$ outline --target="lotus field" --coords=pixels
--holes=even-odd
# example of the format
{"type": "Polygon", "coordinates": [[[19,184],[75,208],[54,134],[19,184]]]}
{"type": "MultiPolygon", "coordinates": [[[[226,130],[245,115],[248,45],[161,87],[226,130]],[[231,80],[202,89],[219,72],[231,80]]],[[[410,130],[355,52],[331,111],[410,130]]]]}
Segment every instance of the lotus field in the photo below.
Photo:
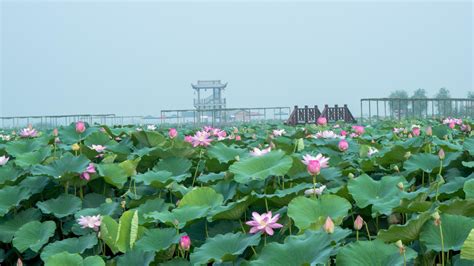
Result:
{"type": "Polygon", "coordinates": [[[162,128],[151,125],[143,127],[121,127],[93,126],[79,121],[66,127],[42,131],[29,127],[16,132],[2,131],[0,137],[0,262],[5,265],[323,265],[474,265],[474,136],[471,130],[472,122],[448,117],[444,120],[427,120],[396,122],[385,121],[368,126],[341,124],[328,124],[321,118],[316,125],[297,127],[265,124],[218,128],[162,128]]]}

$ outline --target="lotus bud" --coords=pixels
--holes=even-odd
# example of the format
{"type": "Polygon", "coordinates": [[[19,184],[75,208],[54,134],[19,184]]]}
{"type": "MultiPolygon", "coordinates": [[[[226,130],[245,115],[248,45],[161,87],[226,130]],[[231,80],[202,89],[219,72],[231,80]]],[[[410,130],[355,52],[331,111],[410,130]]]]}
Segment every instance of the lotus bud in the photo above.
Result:
{"type": "Polygon", "coordinates": [[[433,132],[432,131],[432,127],[430,126],[428,126],[425,130],[426,135],[428,136],[432,136],[433,132]]]}
{"type": "Polygon", "coordinates": [[[322,125],[323,126],[327,124],[327,120],[326,118],[321,116],[321,118],[320,116],[317,120],[317,124],[319,125],[322,125]]]}
{"type": "Polygon", "coordinates": [[[444,160],[445,158],[445,153],[443,149],[441,148],[438,153],[438,155],[440,159],[440,160],[444,160]]]}
{"type": "Polygon", "coordinates": [[[434,223],[437,227],[438,226],[441,224],[441,218],[438,212],[437,211],[432,214],[432,218],[434,219],[434,223]]]}
{"type": "Polygon", "coordinates": [[[403,182],[399,182],[397,185],[398,188],[403,191],[404,187],[404,186],[403,182]]]}
{"type": "Polygon", "coordinates": [[[22,262],[21,258],[18,258],[17,261],[16,266],[23,266],[23,262],[22,262]]]}
{"type": "Polygon", "coordinates": [[[408,138],[412,138],[413,137],[411,133],[409,135],[408,133],[408,138]]]}
{"type": "Polygon", "coordinates": [[[338,147],[340,151],[346,151],[349,147],[349,143],[344,139],[343,139],[338,143],[338,147]]]}
{"type": "Polygon", "coordinates": [[[121,202],[121,206],[124,210],[126,207],[126,201],[124,200],[122,201],[121,202]]]}
{"type": "Polygon", "coordinates": [[[186,235],[187,236],[182,236],[180,240],[180,245],[181,249],[185,250],[183,251],[188,251],[190,249],[191,243],[190,237],[186,235]]]}
{"type": "Polygon", "coordinates": [[[393,168],[396,172],[400,172],[399,168],[396,164],[393,168]]]}
{"type": "Polygon", "coordinates": [[[400,254],[406,253],[405,252],[406,250],[401,240],[398,240],[395,244],[399,249],[400,254]]]}
{"type": "Polygon", "coordinates": [[[235,158],[236,161],[240,161],[240,156],[238,155],[236,155],[235,158]]]}
{"type": "Polygon", "coordinates": [[[404,157],[405,159],[409,159],[411,156],[411,152],[409,151],[405,153],[404,157]]]}
{"type": "Polygon", "coordinates": [[[355,177],[353,173],[349,173],[348,176],[350,179],[354,179],[354,177],[355,177]]]}
{"type": "Polygon", "coordinates": [[[77,151],[81,149],[80,148],[79,144],[75,143],[71,146],[71,147],[73,151],[77,151]]]}
{"type": "Polygon", "coordinates": [[[53,136],[57,137],[59,133],[58,134],[58,130],[56,127],[53,131],[53,136]]]}
{"type": "Polygon", "coordinates": [[[168,134],[171,139],[173,139],[178,135],[178,131],[174,128],[170,128],[168,134]]]}
{"type": "Polygon", "coordinates": [[[236,141],[241,141],[241,136],[239,135],[238,134],[235,138],[236,141]]]}
{"type": "Polygon", "coordinates": [[[319,174],[321,169],[320,164],[318,160],[312,160],[308,163],[307,167],[307,171],[312,175],[317,175],[319,174]]]}
{"type": "Polygon", "coordinates": [[[335,227],[333,222],[331,218],[328,216],[323,227],[324,227],[324,229],[327,233],[331,234],[333,233],[335,228],[333,227],[335,227]]]}
{"type": "Polygon", "coordinates": [[[79,122],[76,122],[75,128],[77,133],[83,133],[86,129],[85,123],[81,121],[77,121],[79,122]]]}
{"type": "Polygon", "coordinates": [[[357,230],[361,230],[363,226],[364,222],[363,218],[359,215],[358,215],[355,220],[354,223],[354,229],[357,230]]]}

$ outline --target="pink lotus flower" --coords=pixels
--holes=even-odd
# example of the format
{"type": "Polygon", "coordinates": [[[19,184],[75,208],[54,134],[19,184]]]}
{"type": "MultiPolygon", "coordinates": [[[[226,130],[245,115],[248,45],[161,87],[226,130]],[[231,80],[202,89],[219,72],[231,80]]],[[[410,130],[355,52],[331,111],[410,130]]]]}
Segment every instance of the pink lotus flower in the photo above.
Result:
{"type": "Polygon", "coordinates": [[[8,160],[9,162],[9,157],[7,157],[4,155],[5,156],[1,156],[0,159],[0,166],[2,166],[6,164],[7,164],[8,160]]]}
{"type": "Polygon", "coordinates": [[[335,131],[326,130],[321,132],[319,132],[315,134],[316,139],[317,138],[332,139],[336,138],[340,138],[341,137],[334,132],[335,131]]]}
{"type": "Polygon", "coordinates": [[[192,144],[193,140],[192,142],[192,136],[185,136],[184,141],[192,144]]]}
{"type": "Polygon", "coordinates": [[[322,195],[323,191],[327,188],[325,187],[327,186],[323,185],[315,189],[311,188],[312,189],[305,190],[304,194],[307,196],[311,195],[315,195],[319,196],[322,195]]]}
{"type": "Polygon", "coordinates": [[[357,125],[351,127],[353,128],[353,129],[357,135],[361,135],[364,134],[365,130],[363,126],[357,125]]]}
{"type": "Polygon", "coordinates": [[[91,147],[91,149],[95,150],[96,152],[101,153],[105,151],[106,147],[107,146],[98,145],[94,145],[94,143],[91,147]]]}
{"type": "Polygon", "coordinates": [[[238,135],[236,136],[235,137],[236,142],[237,141],[241,141],[241,137],[242,136],[238,135]]]}
{"type": "Polygon", "coordinates": [[[77,219],[78,224],[82,226],[82,228],[90,228],[94,230],[94,231],[98,231],[100,227],[102,218],[101,215],[91,216],[82,216],[82,214],[78,220],[77,219]]]}
{"type": "Polygon", "coordinates": [[[334,223],[330,217],[328,216],[323,227],[326,232],[330,234],[333,233],[334,233],[335,226],[334,223]]]}
{"type": "Polygon", "coordinates": [[[341,130],[340,135],[344,137],[348,134],[347,133],[345,130],[341,130]]]}
{"type": "Polygon", "coordinates": [[[393,128],[393,132],[396,134],[404,132],[405,128],[393,128]]]}
{"type": "Polygon", "coordinates": [[[314,156],[307,154],[303,156],[303,160],[302,161],[305,165],[309,165],[310,161],[315,160],[319,161],[320,167],[322,168],[326,168],[330,165],[328,165],[329,158],[325,157],[321,154],[316,155],[318,156],[314,156]]]}
{"type": "Polygon", "coordinates": [[[432,136],[433,132],[432,133],[432,128],[433,127],[429,126],[425,129],[425,134],[428,136],[432,136]]]}
{"type": "Polygon", "coordinates": [[[471,132],[471,126],[468,124],[464,124],[462,125],[461,126],[461,131],[468,133],[471,132]]]}
{"type": "Polygon", "coordinates": [[[270,211],[267,213],[265,213],[261,215],[256,212],[252,212],[252,220],[245,223],[250,226],[251,226],[250,233],[253,234],[259,232],[265,233],[269,235],[273,235],[274,233],[273,229],[280,228],[284,226],[278,223],[277,222],[279,218],[279,214],[276,214],[276,215],[272,217],[272,212],[270,211]]]}
{"type": "Polygon", "coordinates": [[[420,134],[420,127],[418,126],[413,126],[412,128],[412,132],[414,136],[419,136],[420,134]]]}
{"type": "Polygon", "coordinates": [[[346,151],[349,147],[349,143],[345,140],[343,139],[339,141],[338,146],[339,150],[342,151],[346,151]]]}
{"type": "Polygon", "coordinates": [[[58,129],[56,128],[54,129],[53,130],[53,136],[57,137],[59,134],[58,129]]]}
{"type": "Polygon", "coordinates": [[[204,126],[203,130],[204,128],[204,131],[209,132],[214,130],[215,129],[211,126],[204,126]]]}
{"type": "Polygon", "coordinates": [[[180,245],[181,249],[187,251],[189,250],[191,246],[191,242],[190,237],[186,235],[187,236],[182,236],[180,240],[180,245]]]}
{"type": "Polygon", "coordinates": [[[455,127],[455,122],[450,122],[449,124],[449,128],[454,129],[455,127]]]}
{"type": "Polygon", "coordinates": [[[321,169],[320,162],[317,160],[310,160],[307,166],[307,171],[312,175],[317,175],[319,174],[321,169]]]}
{"type": "Polygon", "coordinates": [[[177,130],[174,128],[170,128],[168,134],[171,139],[176,138],[178,134],[177,130]]]}
{"type": "Polygon", "coordinates": [[[191,137],[191,142],[193,146],[193,147],[202,146],[207,146],[211,144],[212,139],[208,138],[210,137],[210,134],[207,132],[203,131],[197,131],[194,136],[191,137]]]}
{"type": "Polygon", "coordinates": [[[219,141],[222,140],[224,140],[227,136],[227,135],[226,131],[222,130],[217,130],[219,131],[215,132],[215,136],[217,136],[219,141]]]}
{"type": "Polygon", "coordinates": [[[272,133],[274,137],[276,137],[284,135],[286,132],[284,129],[274,129],[272,133]]]}
{"type": "Polygon", "coordinates": [[[250,153],[251,156],[258,157],[266,154],[270,152],[271,151],[271,147],[269,147],[265,149],[260,150],[260,149],[255,147],[250,153]]]}
{"type": "Polygon", "coordinates": [[[90,174],[96,173],[95,167],[93,163],[90,163],[86,169],[82,174],[81,172],[80,178],[88,181],[90,180],[90,174]]]}
{"type": "Polygon", "coordinates": [[[30,126],[26,128],[25,128],[20,131],[19,135],[24,138],[32,137],[36,137],[38,134],[38,132],[30,126]]]}
{"type": "Polygon", "coordinates": [[[327,120],[326,118],[321,116],[321,118],[320,116],[317,120],[317,124],[319,125],[322,125],[323,126],[327,124],[327,120]]]}
{"type": "Polygon", "coordinates": [[[81,134],[82,133],[86,130],[86,126],[84,122],[81,121],[77,121],[79,122],[76,122],[75,127],[76,132],[81,134]]]}

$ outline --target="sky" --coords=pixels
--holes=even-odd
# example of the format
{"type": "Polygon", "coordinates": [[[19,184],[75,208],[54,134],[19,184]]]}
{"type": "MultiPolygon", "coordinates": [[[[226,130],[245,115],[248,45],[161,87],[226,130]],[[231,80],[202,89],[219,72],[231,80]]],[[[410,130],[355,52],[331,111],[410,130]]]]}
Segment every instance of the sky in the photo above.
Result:
{"type": "Polygon", "coordinates": [[[193,91],[190,85],[198,80],[217,79],[229,83],[225,92],[228,107],[258,107],[337,104],[348,104],[355,114],[359,114],[360,98],[388,96],[391,91],[402,89],[412,92],[416,89],[424,87],[432,97],[440,87],[448,87],[453,97],[465,97],[473,88],[474,79],[473,70],[473,3],[469,1],[200,1],[85,1],[0,0],[0,116],[113,113],[119,115],[158,115],[161,109],[193,109],[193,91]]]}

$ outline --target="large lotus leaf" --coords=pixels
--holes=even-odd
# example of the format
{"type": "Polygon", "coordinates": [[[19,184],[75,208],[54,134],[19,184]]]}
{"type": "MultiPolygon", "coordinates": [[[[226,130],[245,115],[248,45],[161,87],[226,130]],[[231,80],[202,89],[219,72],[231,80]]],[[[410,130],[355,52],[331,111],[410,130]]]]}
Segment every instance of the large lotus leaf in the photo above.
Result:
{"type": "Polygon", "coordinates": [[[324,223],[328,216],[337,224],[341,224],[343,219],[351,208],[351,204],[344,198],[334,195],[323,195],[317,199],[300,196],[293,199],[288,206],[288,216],[294,220],[296,226],[301,230],[311,229],[318,230],[324,223]]]}
{"type": "Polygon", "coordinates": [[[180,201],[178,205],[179,207],[190,206],[203,206],[207,207],[212,208],[219,206],[223,203],[223,196],[215,191],[214,189],[207,187],[199,187],[192,190],[186,194],[184,196],[180,201]]]}
{"type": "Polygon", "coordinates": [[[59,137],[62,143],[69,145],[75,143],[79,142],[80,140],[85,138],[89,135],[100,130],[99,129],[98,127],[91,127],[87,126],[85,132],[81,133],[76,132],[75,125],[75,123],[71,123],[69,126],[65,127],[59,129],[59,137]]]}
{"type": "Polygon", "coordinates": [[[377,239],[383,240],[383,241],[392,243],[401,240],[407,244],[419,238],[419,235],[424,224],[430,219],[431,219],[431,215],[427,212],[421,214],[415,218],[410,219],[406,224],[402,225],[392,225],[386,230],[379,230],[377,239]]]}
{"type": "Polygon", "coordinates": [[[216,159],[221,163],[227,163],[234,160],[239,159],[237,158],[242,159],[248,153],[247,150],[233,147],[229,147],[222,143],[216,143],[218,144],[214,145],[208,149],[207,153],[210,158],[214,158],[216,159]]]}
{"type": "Polygon", "coordinates": [[[273,175],[276,176],[281,176],[286,174],[293,164],[293,160],[282,151],[274,151],[262,156],[254,157],[250,157],[240,161],[236,162],[229,167],[230,172],[234,173],[234,180],[239,183],[246,183],[250,182],[254,180],[264,180],[268,177],[273,175]]]}
{"type": "Polygon", "coordinates": [[[462,165],[465,167],[470,168],[474,168],[474,161],[468,161],[470,162],[464,161],[463,160],[462,165]]]}
{"type": "Polygon", "coordinates": [[[439,168],[440,164],[440,160],[438,156],[433,154],[421,153],[419,154],[415,154],[410,157],[404,164],[404,166],[405,170],[409,173],[415,172],[419,170],[421,170],[428,173],[432,173],[434,169],[439,168]]]}
{"type": "Polygon", "coordinates": [[[102,132],[94,132],[85,138],[84,143],[86,146],[90,147],[93,145],[102,145],[108,147],[112,145],[116,145],[118,143],[115,141],[110,139],[110,137],[106,134],[102,132]]]}
{"type": "Polygon", "coordinates": [[[124,253],[132,249],[135,243],[138,238],[138,212],[135,210],[131,210],[124,212],[120,218],[117,230],[116,245],[119,251],[124,253]]]}
{"type": "Polygon", "coordinates": [[[24,200],[30,197],[31,193],[29,189],[24,187],[18,186],[6,186],[1,189],[0,190],[0,217],[4,216],[7,212],[8,213],[11,208],[18,206],[19,203],[24,200]]]}
{"type": "Polygon", "coordinates": [[[32,251],[37,252],[41,249],[43,245],[47,243],[50,237],[53,236],[56,228],[56,224],[52,221],[47,221],[42,223],[38,221],[33,221],[23,225],[15,234],[13,240],[13,246],[21,252],[31,249],[32,251]]]}
{"type": "Polygon", "coordinates": [[[198,248],[195,249],[193,253],[191,253],[190,260],[193,265],[199,265],[208,264],[208,262],[213,262],[220,263],[226,261],[233,261],[236,257],[244,252],[247,247],[251,246],[255,246],[259,244],[260,240],[260,234],[249,235],[243,234],[239,232],[235,234],[231,233],[223,235],[218,235],[212,238],[208,238],[204,244],[198,248]]]}
{"type": "Polygon", "coordinates": [[[145,218],[144,214],[146,214],[155,211],[159,212],[166,211],[169,209],[172,204],[166,203],[165,202],[162,198],[157,198],[155,199],[150,199],[143,203],[138,206],[138,207],[134,209],[137,210],[139,219],[139,225],[143,224],[147,222],[151,222],[152,220],[148,218],[145,218]]]}
{"type": "Polygon", "coordinates": [[[177,176],[173,176],[171,172],[163,170],[164,171],[149,171],[145,173],[136,175],[136,176],[131,177],[137,182],[142,182],[146,185],[150,185],[157,188],[162,188],[174,181],[179,182],[185,180],[188,175],[185,174],[177,176]]]}
{"type": "Polygon", "coordinates": [[[460,199],[453,199],[455,200],[447,201],[445,204],[444,202],[439,206],[439,210],[445,214],[449,214],[465,216],[473,217],[474,215],[474,199],[468,199],[464,200],[460,199]]]}
{"type": "Polygon", "coordinates": [[[282,198],[288,196],[288,195],[297,194],[302,191],[313,187],[313,184],[305,183],[301,183],[299,184],[289,188],[277,190],[274,193],[270,194],[260,194],[252,191],[252,195],[253,195],[259,198],[282,198]]]}
{"type": "Polygon", "coordinates": [[[109,216],[103,216],[102,219],[100,229],[100,238],[104,241],[114,254],[118,253],[118,248],[116,242],[116,241],[118,237],[118,224],[114,219],[109,216]]]}
{"type": "Polygon", "coordinates": [[[390,147],[390,150],[375,160],[381,165],[387,165],[394,164],[405,161],[405,153],[411,149],[407,148],[406,148],[400,145],[397,145],[390,147]]]}
{"type": "Polygon", "coordinates": [[[87,167],[90,162],[86,157],[82,155],[78,156],[75,156],[70,153],[66,153],[64,156],[59,159],[54,161],[47,165],[36,165],[32,167],[31,172],[36,175],[47,175],[52,176],[56,178],[63,176],[68,173],[74,173],[79,174],[86,170],[87,167]]]}
{"type": "Polygon", "coordinates": [[[207,219],[211,222],[217,220],[238,220],[247,209],[249,205],[253,202],[253,199],[252,199],[247,196],[234,202],[229,203],[227,206],[219,206],[213,209],[210,213],[210,217],[207,219]]]}
{"type": "Polygon", "coordinates": [[[15,164],[23,168],[26,168],[35,165],[39,164],[45,160],[51,153],[51,151],[49,147],[45,147],[47,148],[42,148],[38,150],[30,152],[19,154],[15,159],[15,164]]]}
{"type": "MultiPolygon", "coordinates": [[[[474,226],[474,220],[470,218],[458,215],[441,214],[441,223],[443,235],[444,247],[444,251],[452,250],[459,251],[470,232],[474,226]]],[[[428,249],[433,250],[440,252],[442,249],[441,244],[440,231],[440,227],[436,226],[433,222],[427,222],[423,227],[420,236],[420,240],[428,249]]]]}
{"type": "Polygon", "coordinates": [[[326,264],[334,248],[331,242],[338,242],[347,236],[351,232],[348,230],[343,230],[337,229],[333,234],[328,234],[322,230],[316,231],[307,230],[304,234],[296,236],[290,236],[286,238],[284,243],[282,244],[274,242],[266,245],[262,250],[257,260],[252,261],[252,265],[273,265],[277,266],[294,265],[319,265],[326,264]]]}
{"type": "Polygon", "coordinates": [[[406,180],[400,176],[385,176],[379,181],[374,180],[369,176],[364,174],[354,179],[349,180],[348,184],[348,188],[358,207],[364,208],[372,204],[372,216],[374,217],[380,214],[391,215],[392,209],[400,204],[400,199],[402,195],[402,191],[397,186],[398,182],[403,182],[406,186],[407,184],[406,180]]]}
{"type": "MultiPolygon", "coordinates": [[[[360,266],[379,266],[381,265],[400,266],[404,265],[404,255],[400,254],[399,249],[395,244],[386,244],[379,240],[373,241],[360,241],[349,244],[340,249],[336,257],[337,265],[360,266]]],[[[407,263],[416,258],[418,254],[410,248],[406,247],[405,255],[407,263]]]]}
{"type": "Polygon", "coordinates": [[[155,228],[157,229],[151,229],[146,232],[136,243],[135,248],[146,252],[149,251],[157,252],[168,249],[171,245],[176,244],[179,242],[182,235],[178,235],[174,228],[167,228],[161,229],[155,228]]]}
{"type": "Polygon", "coordinates": [[[461,249],[461,257],[462,259],[474,261],[474,230],[473,228],[470,232],[461,249]]]}
{"type": "Polygon", "coordinates": [[[19,155],[35,151],[40,149],[44,144],[39,141],[40,140],[34,139],[23,139],[21,140],[13,141],[9,142],[5,145],[5,149],[7,153],[15,157],[19,156],[19,155]]]}
{"type": "Polygon", "coordinates": [[[48,214],[52,214],[58,218],[62,218],[75,213],[81,209],[82,205],[81,199],[75,196],[68,194],[61,194],[58,198],[52,199],[46,200],[48,201],[38,202],[36,205],[43,213],[48,214]]]}
{"type": "Polygon", "coordinates": [[[84,259],[78,254],[72,254],[68,252],[62,252],[51,256],[45,261],[45,265],[48,266],[62,266],[66,265],[69,266],[105,266],[105,262],[103,260],[100,256],[91,256],[84,259]]]}
{"type": "Polygon", "coordinates": [[[148,266],[155,258],[155,252],[144,252],[140,250],[133,250],[129,252],[128,252],[123,255],[118,257],[117,264],[117,266],[148,266]]]}
{"type": "Polygon", "coordinates": [[[166,171],[170,172],[174,175],[177,176],[182,175],[188,173],[188,172],[192,165],[191,161],[185,158],[181,157],[170,157],[164,159],[157,163],[156,168],[155,166],[154,170],[161,171],[166,171]]]}
{"type": "Polygon", "coordinates": [[[464,189],[466,199],[474,199],[474,179],[470,179],[464,183],[464,186],[463,191],[464,189]]]}
{"type": "Polygon", "coordinates": [[[23,188],[27,188],[30,193],[30,194],[34,194],[41,193],[46,186],[50,183],[50,178],[46,176],[28,176],[17,185],[23,188]]]}
{"type": "Polygon", "coordinates": [[[132,137],[136,140],[137,144],[136,146],[140,148],[145,147],[150,147],[161,146],[165,144],[166,144],[166,138],[161,134],[157,132],[151,131],[137,131],[132,133],[132,137]]]}
{"type": "Polygon", "coordinates": [[[465,139],[464,144],[463,146],[464,150],[468,151],[471,156],[474,156],[474,137],[470,137],[472,138],[465,139]]]}
{"type": "Polygon", "coordinates": [[[220,172],[222,173],[211,173],[203,175],[201,175],[196,179],[201,183],[208,183],[222,180],[224,179],[226,175],[225,172],[220,172]]]}
{"type": "Polygon", "coordinates": [[[58,241],[51,243],[44,247],[43,251],[41,253],[41,258],[44,262],[51,256],[65,251],[71,253],[83,253],[86,249],[90,249],[94,247],[98,243],[96,234],[91,234],[83,236],[77,238],[70,238],[58,241]]]}
{"type": "Polygon", "coordinates": [[[184,227],[188,222],[205,217],[209,211],[209,207],[205,206],[183,206],[185,207],[174,208],[171,212],[167,211],[163,211],[159,212],[158,211],[147,213],[149,214],[144,214],[144,217],[160,221],[170,226],[174,226],[180,229],[184,227]]]}
{"type": "Polygon", "coordinates": [[[104,177],[104,180],[108,183],[120,189],[123,188],[124,184],[128,181],[128,176],[126,170],[119,164],[99,164],[97,167],[99,174],[104,177]]]}
{"type": "Polygon", "coordinates": [[[22,173],[24,171],[16,167],[12,164],[8,164],[1,167],[0,168],[0,185],[2,185],[9,181],[14,182],[22,173]]]}
{"type": "Polygon", "coordinates": [[[41,219],[41,212],[37,209],[31,208],[24,211],[18,213],[9,217],[5,217],[0,220],[0,242],[7,243],[11,241],[16,231],[25,224],[32,221],[36,221],[41,219]]]}

